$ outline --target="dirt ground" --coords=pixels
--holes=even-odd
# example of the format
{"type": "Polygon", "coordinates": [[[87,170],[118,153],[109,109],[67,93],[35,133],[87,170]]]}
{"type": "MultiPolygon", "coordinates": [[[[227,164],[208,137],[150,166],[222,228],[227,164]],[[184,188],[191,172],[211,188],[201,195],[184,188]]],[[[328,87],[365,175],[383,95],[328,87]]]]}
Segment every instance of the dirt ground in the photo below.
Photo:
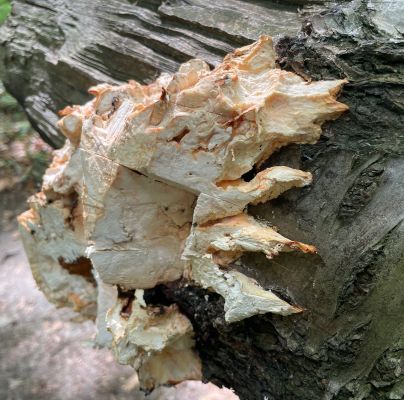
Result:
{"type": "Polygon", "coordinates": [[[110,350],[94,348],[92,340],[95,334],[95,325],[91,322],[79,323],[74,320],[78,315],[67,309],[57,309],[47,301],[43,294],[38,290],[34,281],[14,222],[9,222],[0,233],[0,399],[5,400],[88,400],[92,399],[103,400],[128,400],[237,400],[236,396],[229,390],[220,390],[212,385],[188,382],[175,389],[161,388],[148,397],[139,391],[137,377],[132,368],[116,364],[110,350]]]}
{"type": "Polygon", "coordinates": [[[117,365],[109,351],[105,349],[94,349],[92,344],[95,328],[92,322],[79,323],[74,322],[75,314],[67,309],[57,309],[46,301],[44,296],[37,288],[30,272],[28,264],[18,233],[15,228],[0,232],[0,398],[9,400],[30,399],[109,399],[143,399],[144,397],[137,389],[137,380],[131,367],[117,365]]]}
{"type": "Polygon", "coordinates": [[[205,385],[199,382],[186,382],[175,388],[160,388],[147,397],[139,390],[137,376],[131,367],[118,365],[109,350],[94,348],[95,325],[89,321],[79,324],[76,313],[68,309],[55,309],[37,288],[28,264],[17,229],[15,216],[26,209],[25,199],[40,188],[41,177],[51,157],[50,150],[31,129],[22,111],[13,98],[6,93],[0,83],[0,400],[114,400],[235,400],[239,399],[228,389],[221,390],[210,384],[205,385]]]}

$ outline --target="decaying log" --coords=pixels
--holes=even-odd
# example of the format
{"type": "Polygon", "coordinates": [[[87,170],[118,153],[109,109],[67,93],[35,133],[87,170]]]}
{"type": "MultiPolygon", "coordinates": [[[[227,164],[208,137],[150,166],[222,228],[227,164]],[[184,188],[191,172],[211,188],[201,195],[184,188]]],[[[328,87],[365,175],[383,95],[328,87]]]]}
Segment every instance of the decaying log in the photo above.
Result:
{"type": "MultiPolygon", "coordinates": [[[[302,311],[231,266],[246,252],[262,252],[270,259],[282,252],[298,251],[315,254],[316,247],[285,238],[274,229],[246,214],[245,207],[250,203],[259,204],[275,198],[289,188],[307,186],[312,181],[309,173],[282,166],[264,169],[249,182],[243,181],[242,176],[261,164],[279,148],[292,143],[315,143],[320,137],[322,123],[337,117],[348,108],[335,100],[345,80],[307,82],[296,74],[276,68],[272,38],[262,35],[259,41],[230,53],[212,72],[205,61],[194,59],[182,64],[174,76],[164,75],[148,86],[133,81],[119,87],[104,84],[88,89],[95,99],[82,106],[69,106],[61,111],[62,119],[57,124],[68,140],[45,173],[42,191],[31,199],[31,209],[19,217],[22,236],[39,286],[57,306],[69,305],[72,293],[79,297],[88,289],[82,287],[89,271],[80,269],[82,264],[92,266],[99,285],[117,285],[116,304],[108,312],[102,298],[98,297],[97,321],[104,321],[112,336],[111,345],[120,363],[130,364],[138,371],[142,388],[151,389],[157,385],[201,378],[201,363],[193,348],[193,330],[190,320],[179,312],[177,305],[164,306],[143,301],[144,290],[176,282],[180,286],[197,285],[221,295],[225,300],[224,308],[226,323],[233,323],[258,314],[273,313],[287,316],[302,311]],[[68,289],[56,287],[52,282],[61,275],[68,289]]],[[[101,331],[102,342],[107,336],[101,331]]]]}
{"type": "MultiPolygon", "coordinates": [[[[403,125],[404,105],[403,6],[400,2],[353,1],[341,3],[318,15],[310,15],[299,35],[295,35],[291,24],[290,36],[276,39],[277,64],[309,81],[348,79],[340,100],[349,106],[349,112],[325,127],[317,144],[288,146],[274,154],[256,170],[242,172],[244,181],[237,189],[226,179],[217,180],[222,194],[232,198],[234,190],[253,194],[223,207],[222,198],[205,196],[198,186],[191,195],[199,195],[193,217],[199,225],[190,228],[202,250],[205,232],[230,234],[231,238],[214,240],[207,249],[217,276],[226,281],[235,276],[257,281],[261,288],[292,307],[298,306],[301,312],[286,316],[267,314],[241,319],[238,314],[230,325],[221,285],[204,284],[205,276],[199,276],[199,282],[215,291],[158,278],[141,293],[125,287],[127,271],[123,274],[119,293],[122,322],[129,321],[131,310],[146,304],[150,307],[150,319],[159,313],[154,307],[158,305],[163,313],[180,311],[191,322],[204,378],[235,388],[242,399],[401,399],[404,394],[402,333],[404,329],[402,282],[403,278],[403,125]],[[248,205],[248,212],[263,227],[278,227],[280,234],[317,247],[318,255],[261,248],[265,254],[257,253],[258,240],[240,235],[225,213],[248,205]],[[288,179],[284,190],[297,186],[269,202],[253,206],[255,200],[269,200],[266,176],[280,166],[310,171],[313,184],[302,188],[309,175],[296,174],[292,185],[288,179]],[[213,229],[209,223],[215,213],[226,220],[213,229]]],[[[17,1],[11,18],[3,31],[3,74],[8,88],[17,96],[44,137],[56,144],[56,111],[68,104],[83,104],[87,86],[102,82],[114,84],[133,78],[141,82],[150,82],[162,71],[175,73],[180,63],[197,56],[216,66],[222,55],[265,34],[283,33],[270,31],[274,5],[269,2],[239,2],[234,14],[216,13],[211,9],[230,10],[229,2],[219,1],[209,6],[193,1],[123,3],[98,1],[84,7],[77,2],[17,1]]],[[[124,174],[102,154],[91,160],[92,168],[83,168],[84,179],[98,192],[111,187],[109,194],[82,203],[91,211],[87,229],[77,220],[68,217],[63,224],[70,229],[67,239],[78,243],[75,258],[88,257],[97,252],[97,244],[83,255],[82,245],[100,222],[99,207],[112,206],[123,189],[124,174]],[[96,174],[87,174],[96,168],[110,171],[97,186],[96,174]]],[[[61,219],[74,203],[74,191],[56,177],[53,201],[43,213],[45,219],[53,212],[61,219]]],[[[82,280],[82,291],[77,291],[78,298],[95,304],[83,295],[95,285],[82,275],[82,266],[70,266],[77,260],[66,254],[53,259],[55,269],[69,272],[82,280]]],[[[77,109],[66,110],[65,130],[73,143],[59,152],[72,152],[77,144],[77,109]]],[[[110,249],[118,233],[111,225],[111,237],[98,250],[110,249]]],[[[132,211],[118,207],[114,211],[124,218],[132,211]]],[[[119,114],[123,103],[106,101],[119,114]]],[[[178,191],[187,191],[188,180],[179,182],[178,191]]],[[[71,182],[77,179],[76,172],[65,168],[71,182]]],[[[101,260],[99,264],[106,280],[108,265],[101,260]]],[[[167,175],[159,183],[173,188],[167,175]]],[[[191,239],[186,246],[191,258],[194,247],[191,239]]],[[[123,194],[130,198],[130,189],[124,184],[123,194]]],[[[192,272],[195,277],[204,269],[197,266],[192,272]]],[[[131,232],[119,241],[133,240],[131,232]]],[[[157,127],[161,106],[154,115],[157,127]]],[[[99,232],[108,232],[107,223],[99,232]]],[[[159,92],[162,102],[167,93],[159,92]]],[[[179,145],[188,132],[178,138],[179,145]]],[[[103,278],[95,276],[101,287],[103,278]]],[[[241,121],[233,118],[232,127],[241,121]]],[[[81,206],[74,206],[77,216],[81,206]]]]}
{"type": "Polygon", "coordinates": [[[214,66],[229,52],[258,38],[260,34],[274,35],[287,33],[296,34],[300,27],[296,4],[279,5],[262,1],[219,0],[208,4],[203,0],[182,1],[142,0],[133,1],[125,0],[97,1],[18,0],[13,2],[13,10],[8,22],[2,29],[0,41],[7,49],[2,58],[2,79],[6,87],[23,105],[32,124],[48,143],[60,147],[63,140],[56,128],[59,110],[70,104],[82,104],[90,98],[86,90],[91,86],[103,82],[114,84],[122,83],[132,79],[142,83],[152,82],[162,72],[175,73],[181,63],[193,58],[199,58],[214,66]]]}

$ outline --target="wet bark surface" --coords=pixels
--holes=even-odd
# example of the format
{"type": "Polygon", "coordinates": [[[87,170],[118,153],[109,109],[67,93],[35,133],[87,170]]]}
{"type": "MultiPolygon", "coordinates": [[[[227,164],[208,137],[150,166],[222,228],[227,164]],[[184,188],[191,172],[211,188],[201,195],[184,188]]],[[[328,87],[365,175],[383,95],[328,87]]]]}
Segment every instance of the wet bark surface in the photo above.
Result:
{"type": "Polygon", "coordinates": [[[243,257],[240,271],[257,279],[260,284],[304,308],[301,314],[290,317],[267,315],[254,317],[229,325],[224,323],[222,297],[207,291],[178,283],[169,287],[160,287],[146,294],[149,302],[167,304],[175,301],[194,324],[198,350],[203,360],[205,378],[234,388],[242,399],[401,399],[404,395],[404,297],[402,287],[404,279],[404,162],[404,25],[404,5],[400,2],[354,1],[323,5],[320,14],[311,10],[298,34],[300,24],[296,4],[281,6],[271,2],[219,0],[209,6],[200,1],[94,2],[90,5],[75,1],[15,1],[13,14],[1,36],[3,75],[8,89],[19,99],[37,129],[53,144],[61,143],[55,129],[56,111],[69,103],[81,103],[87,99],[86,87],[101,81],[118,82],[133,78],[146,83],[162,71],[174,72],[180,62],[199,56],[214,65],[227,51],[256,39],[260,33],[279,34],[277,45],[280,66],[292,70],[309,79],[348,78],[340,100],[350,106],[350,112],[325,127],[323,137],[317,144],[284,149],[271,158],[266,165],[286,165],[313,172],[313,184],[308,188],[290,191],[270,203],[250,208],[251,213],[279,227],[283,234],[317,246],[318,256],[284,254],[272,260],[250,254],[243,257]]]}

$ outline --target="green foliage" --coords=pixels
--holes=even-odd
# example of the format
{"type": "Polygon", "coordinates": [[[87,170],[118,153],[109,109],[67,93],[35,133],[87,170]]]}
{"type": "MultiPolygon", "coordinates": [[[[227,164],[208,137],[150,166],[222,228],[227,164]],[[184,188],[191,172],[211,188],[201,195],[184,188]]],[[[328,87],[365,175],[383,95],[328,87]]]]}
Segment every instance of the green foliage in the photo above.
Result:
{"type": "Polygon", "coordinates": [[[50,160],[50,149],[43,143],[32,129],[27,119],[25,114],[15,99],[6,92],[0,81],[0,195],[4,188],[11,189],[17,183],[25,185],[33,185],[37,188],[39,187],[43,173],[47,166],[50,160]]]}
{"type": "Polygon", "coordinates": [[[3,23],[9,14],[11,10],[11,5],[9,0],[0,0],[0,24],[3,23]]]}

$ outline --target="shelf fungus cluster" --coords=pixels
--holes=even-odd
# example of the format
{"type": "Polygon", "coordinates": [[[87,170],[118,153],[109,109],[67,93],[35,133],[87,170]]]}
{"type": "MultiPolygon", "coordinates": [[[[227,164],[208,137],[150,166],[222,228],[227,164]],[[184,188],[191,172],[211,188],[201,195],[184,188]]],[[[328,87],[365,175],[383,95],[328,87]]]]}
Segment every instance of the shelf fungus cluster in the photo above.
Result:
{"type": "Polygon", "coordinates": [[[19,217],[21,232],[36,281],[48,298],[59,306],[71,306],[88,318],[97,318],[102,343],[110,344],[119,362],[133,365],[139,372],[140,380],[144,388],[201,377],[201,365],[194,348],[192,324],[173,303],[170,307],[144,303],[143,291],[165,283],[179,280],[217,292],[225,299],[225,318],[228,324],[257,314],[270,312],[285,315],[300,312],[300,307],[288,303],[243,274],[232,269],[232,264],[245,252],[263,252],[269,259],[281,252],[297,251],[315,253],[314,247],[284,237],[274,229],[248,215],[245,207],[271,200],[290,188],[307,186],[311,181],[311,174],[284,166],[262,169],[263,162],[281,147],[293,143],[314,143],[320,138],[322,122],[337,118],[347,107],[335,100],[344,81],[307,82],[296,74],[278,69],[271,38],[263,36],[256,43],[236,50],[224,58],[223,62],[212,70],[203,60],[185,62],[174,75],[163,74],[153,83],[145,86],[133,81],[119,86],[102,84],[88,90],[95,98],[83,106],[68,107],[61,112],[60,129],[68,139],[64,147],[56,152],[52,163],[44,176],[42,191],[29,200],[30,209],[19,217]],[[248,182],[241,177],[249,171],[260,171],[248,182]]]}

